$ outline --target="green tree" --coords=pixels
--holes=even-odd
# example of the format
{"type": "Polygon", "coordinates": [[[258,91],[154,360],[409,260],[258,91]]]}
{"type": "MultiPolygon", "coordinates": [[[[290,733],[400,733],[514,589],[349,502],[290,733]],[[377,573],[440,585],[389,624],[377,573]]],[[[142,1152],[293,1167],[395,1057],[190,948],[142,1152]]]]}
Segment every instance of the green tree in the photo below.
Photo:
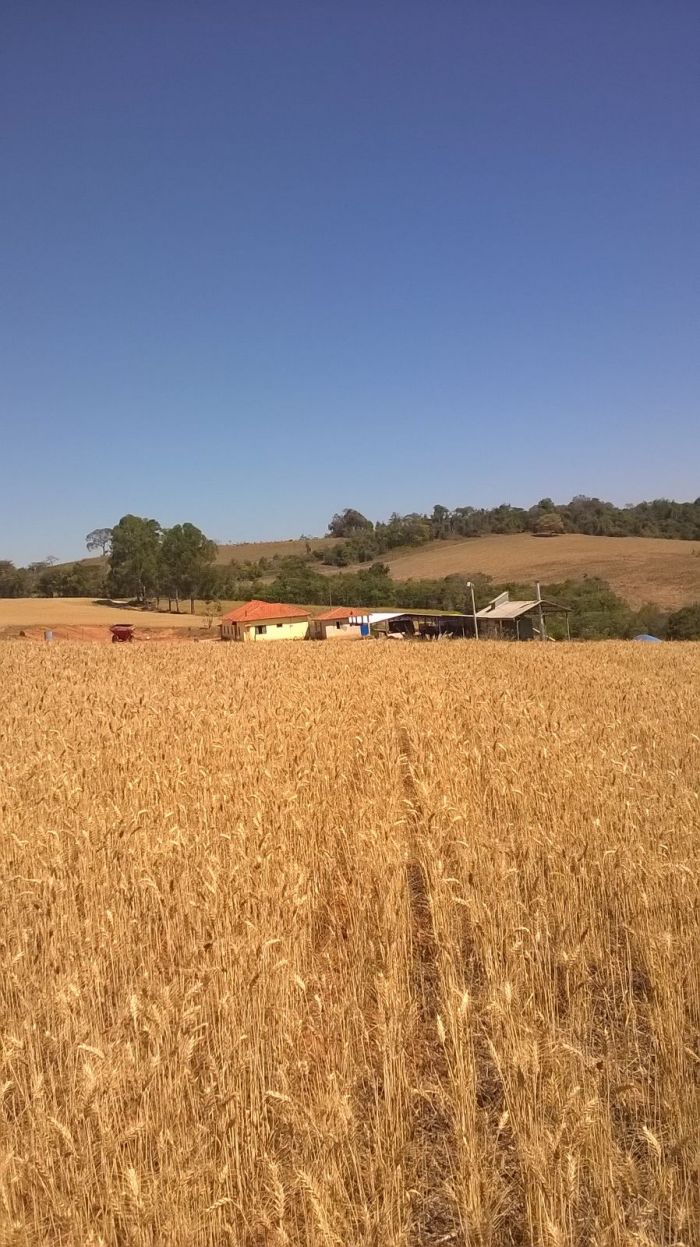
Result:
{"type": "MultiPolygon", "coordinates": [[[[543,597],[565,604],[572,608],[570,619],[571,638],[592,639],[619,638],[633,635],[634,616],[627,603],[614,592],[606,581],[595,577],[590,577],[582,580],[571,580],[542,586],[543,597]]],[[[564,635],[561,622],[553,618],[547,629],[554,635],[564,635]]],[[[531,596],[531,589],[529,594],[523,591],[516,596],[531,596]]]]}
{"type": "Polygon", "coordinates": [[[59,567],[45,567],[37,578],[36,587],[39,594],[45,597],[98,597],[104,593],[104,573],[102,567],[81,563],[76,563],[59,567]]]}
{"type": "Polygon", "coordinates": [[[564,525],[561,516],[555,511],[550,511],[542,514],[537,520],[533,529],[534,535],[541,537],[552,537],[560,535],[564,532],[564,525]]]}
{"type": "Polygon", "coordinates": [[[25,596],[29,590],[29,578],[24,568],[17,568],[11,560],[0,560],[0,598],[13,598],[25,596]]]}
{"type": "Polygon", "coordinates": [[[683,607],[669,616],[667,634],[669,639],[680,640],[700,640],[700,602],[683,607]]]}
{"type": "Polygon", "coordinates": [[[329,536],[340,537],[349,537],[374,528],[372,522],[356,509],[346,508],[343,512],[334,514],[329,524],[328,530],[329,536]]]}
{"type": "Polygon", "coordinates": [[[169,598],[174,596],[178,612],[181,598],[190,598],[190,612],[194,614],[194,601],[203,588],[206,573],[216,559],[217,547],[197,526],[189,523],[175,525],[164,532],[159,557],[161,583],[167,588],[169,598]]]}
{"type": "Polygon", "coordinates": [[[352,562],[352,553],[347,547],[347,543],[338,543],[323,553],[323,564],[330,566],[338,566],[342,567],[347,566],[352,562]]]}
{"type": "Polygon", "coordinates": [[[524,531],[527,526],[527,514],[522,508],[514,507],[504,502],[488,513],[490,530],[499,534],[506,534],[524,531]]]}
{"type": "Polygon", "coordinates": [[[645,604],[634,613],[630,623],[629,635],[633,636],[643,633],[647,633],[662,638],[666,636],[668,625],[668,615],[664,610],[654,603],[649,602],[645,604]]]}
{"type": "Polygon", "coordinates": [[[430,518],[431,532],[432,536],[436,539],[446,538],[450,532],[451,519],[449,509],[442,504],[436,504],[433,508],[432,514],[430,518]]]}
{"type": "Polygon", "coordinates": [[[86,547],[91,553],[100,550],[103,556],[106,556],[110,546],[112,538],[112,529],[106,527],[93,529],[86,537],[86,547]]]}
{"type": "Polygon", "coordinates": [[[475,537],[488,530],[486,524],[483,513],[470,506],[456,508],[452,515],[452,529],[458,535],[466,537],[475,537]]]}
{"type": "Polygon", "coordinates": [[[161,527],[158,521],[132,515],[122,517],[112,531],[112,543],[110,556],[109,587],[111,593],[120,596],[133,596],[141,603],[157,592],[159,581],[159,558],[161,539],[161,527]]]}
{"type": "Polygon", "coordinates": [[[419,545],[431,540],[434,534],[431,528],[431,521],[424,515],[417,513],[410,513],[403,516],[397,513],[392,513],[387,522],[378,524],[375,529],[375,533],[377,540],[377,552],[381,552],[406,545],[411,546],[419,545]]]}
{"type": "Polygon", "coordinates": [[[39,596],[50,598],[61,596],[61,571],[47,566],[44,563],[43,568],[38,574],[36,580],[36,591],[39,596]]]}

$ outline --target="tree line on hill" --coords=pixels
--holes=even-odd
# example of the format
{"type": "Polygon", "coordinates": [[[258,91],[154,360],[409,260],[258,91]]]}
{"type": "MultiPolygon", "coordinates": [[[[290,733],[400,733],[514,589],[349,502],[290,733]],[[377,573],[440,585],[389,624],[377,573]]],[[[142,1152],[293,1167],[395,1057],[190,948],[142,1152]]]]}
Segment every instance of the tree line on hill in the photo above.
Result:
{"type": "Polygon", "coordinates": [[[343,566],[370,561],[391,550],[403,546],[419,546],[435,540],[477,537],[489,534],[529,533],[541,537],[552,537],[567,533],[601,536],[632,536],[700,540],[700,497],[693,502],[679,502],[663,499],[620,507],[593,497],[578,494],[569,503],[557,505],[548,497],[526,509],[503,504],[490,509],[467,506],[450,509],[441,505],[434,506],[431,513],[392,514],[387,521],[373,522],[356,509],[348,508],[332,517],[328,527],[328,535],[342,540],[329,549],[316,551],[315,557],[329,565],[343,566]]]}

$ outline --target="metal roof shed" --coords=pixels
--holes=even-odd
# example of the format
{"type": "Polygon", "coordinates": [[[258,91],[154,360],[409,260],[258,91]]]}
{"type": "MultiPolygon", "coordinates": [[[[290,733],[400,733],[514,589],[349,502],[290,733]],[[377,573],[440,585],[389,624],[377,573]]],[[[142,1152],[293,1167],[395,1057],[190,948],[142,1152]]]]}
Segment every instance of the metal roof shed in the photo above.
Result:
{"type": "Polygon", "coordinates": [[[547,639],[545,618],[549,615],[565,614],[568,640],[570,636],[568,618],[571,608],[565,605],[540,596],[529,600],[511,600],[507,590],[492,601],[488,606],[477,612],[477,618],[480,634],[484,631],[491,632],[500,637],[510,636],[516,639],[532,639],[535,635],[541,640],[547,639]]]}

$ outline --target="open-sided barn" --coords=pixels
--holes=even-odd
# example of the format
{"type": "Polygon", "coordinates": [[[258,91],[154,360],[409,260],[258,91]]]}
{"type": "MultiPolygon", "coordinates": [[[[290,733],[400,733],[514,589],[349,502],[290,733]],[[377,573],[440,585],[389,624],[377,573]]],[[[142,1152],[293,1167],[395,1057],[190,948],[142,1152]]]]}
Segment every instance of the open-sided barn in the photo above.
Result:
{"type": "Polygon", "coordinates": [[[506,590],[476,614],[480,636],[487,638],[507,638],[519,640],[539,639],[543,640],[547,639],[546,626],[546,617],[553,615],[565,615],[568,636],[568,617],[570,608],[560,603],[539,597],[531,600],[512,600],[506,590]]]}

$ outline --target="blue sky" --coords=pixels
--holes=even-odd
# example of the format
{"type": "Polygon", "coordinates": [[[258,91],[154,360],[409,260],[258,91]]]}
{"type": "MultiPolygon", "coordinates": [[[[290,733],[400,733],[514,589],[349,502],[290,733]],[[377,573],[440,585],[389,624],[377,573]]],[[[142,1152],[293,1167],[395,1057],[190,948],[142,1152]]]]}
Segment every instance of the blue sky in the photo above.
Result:
{"type": "Polygon", "coordinates": [[[11,0],[4,8],[0,72],[1,249],[0,402],[2,461],[0,557],[79,556],[86,531],[131,511],[169,523],[191,519],[220,541],[322,533],[332,511],[351,504],[377,519],[398,510],[596,494],[622,503],[652,496],[696,497],[700,492],[700,232],[700,5],[685,2],[400,0],[108,3],[11,0]]]}

